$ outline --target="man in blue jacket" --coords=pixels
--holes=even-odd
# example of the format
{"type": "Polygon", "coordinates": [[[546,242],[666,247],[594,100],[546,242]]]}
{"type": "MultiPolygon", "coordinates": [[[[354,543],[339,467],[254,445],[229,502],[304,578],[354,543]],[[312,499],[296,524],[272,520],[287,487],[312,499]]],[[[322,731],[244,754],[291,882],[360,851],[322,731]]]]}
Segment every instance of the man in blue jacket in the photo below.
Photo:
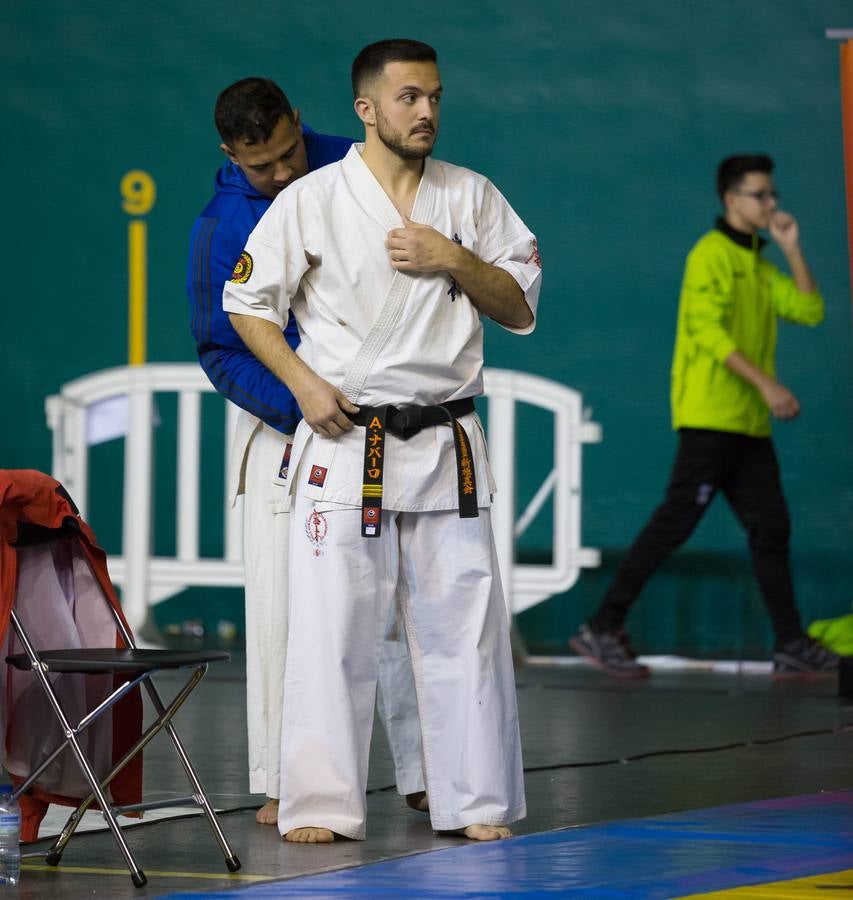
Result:
{"type": "MultiPolygon", "coordinates": [[[[244,493],[244,558],[246,590],[247,715],[251,793],[265,793],[268,800],[255,816],[261,824],[276,824],[279,793],[282,701],[287,633],[287,567],[289,506],[277,481],[287,468],[291,437],[302,415],[290,391],[245,347],[222,308],[223,283],[231,279],[248,237],[273,200],[287,185],[315,169],[344,158],[352,139],[319,134],[304,125],[280,88],[272,80],[253,77],[236,82],[221,93],[215,106],[215,122],[228,160],[217,172],[214,195],[195,222],[191,236],[187,283],[192,329],[201,366],[217,391],[241,409],[230,451],[229,503],[244,493]]],[[[398,788],[414,808],[425,808],[420,738],[413,682],[406,645],[397,641],[387,641],[380,676],[380,710],[394,757],[398,788]]],[[[293,349],[300,340],[292,314],[283,333],[293,349]]]]}

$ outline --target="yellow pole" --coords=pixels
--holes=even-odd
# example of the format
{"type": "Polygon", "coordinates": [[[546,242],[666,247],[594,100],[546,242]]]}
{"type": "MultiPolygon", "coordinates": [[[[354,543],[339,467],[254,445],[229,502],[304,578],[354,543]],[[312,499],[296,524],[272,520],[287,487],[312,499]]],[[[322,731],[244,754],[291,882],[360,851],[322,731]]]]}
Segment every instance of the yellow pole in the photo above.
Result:
{"type": "MultiPolygon", "coordinates": [[[[130,365],[145,364],[147,340],[146,326],[147,320],[147,224],[143,219],[137,218],[128,222],[128,360],[130,365]]],[[[120,183],[124,211],[133,216],[143,216],[150,211],[156,200],[156,186],[152,177],[146,171],[132,170],[125,174],[120,183]]]]}
{"type": "Polygon", "coordinates": [[[128,361],[130,365],[140,365],[146,362],[147,281],[147,223],[143,220],[131,220],[128,225],[128,361]]]}

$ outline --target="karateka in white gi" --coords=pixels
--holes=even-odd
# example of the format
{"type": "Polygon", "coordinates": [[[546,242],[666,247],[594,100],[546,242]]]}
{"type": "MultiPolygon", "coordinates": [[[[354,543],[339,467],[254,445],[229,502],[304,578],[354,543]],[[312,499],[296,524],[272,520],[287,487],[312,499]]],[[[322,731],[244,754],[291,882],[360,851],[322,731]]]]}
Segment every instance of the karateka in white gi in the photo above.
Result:
{"type": "Polygon", "coordinates": [[[339,162],[309,174],[280,194],[249,238],[237,280],[226,284],[222,303],[247,346],[293,391],[304,416],[295,437],[285,490],[292,498],[289,647],[285,680],[279,829],[288,841],[329,842],[337,834],[360,840],[365,834],[367,772],[379,653],[391,607],[396,603],[408,637],[416,684],[431,821],[437,831],[460,831],[472,839],[489,840],[509,836],[508,824],[526,815],[519,730],[507,619],[490,525],[492,482],[484,436],[471,399],[482,393],[483,314],[518,333],[532,332],[541,276],[536,240],[495,187],[479,174],[429,158],[438,129],[441,86],[434,49],[416,41],[394,40],[365,47],[353,64],[354,107],[365,127],[365,140],[339,162]],[[292,307],[303,339],[295,354],[282,339],[281,326],[292,307]]]}

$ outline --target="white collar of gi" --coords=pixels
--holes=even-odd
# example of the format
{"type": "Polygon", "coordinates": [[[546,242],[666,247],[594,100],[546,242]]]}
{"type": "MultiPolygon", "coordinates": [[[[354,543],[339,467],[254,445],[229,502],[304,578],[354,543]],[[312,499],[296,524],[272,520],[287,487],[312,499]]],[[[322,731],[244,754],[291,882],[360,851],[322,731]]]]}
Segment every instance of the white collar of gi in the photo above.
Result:
{"type": "MultiPolygon", "coordinates": [[[[343,173],[352,192],[367,213],[383,226],[387,230],[402,227],[402,219],[396,208],[376,178],[361,157],[364,147],[364,143],[354,143],[342,161],[343,173]]],[[[437,169],[436,163],[427,156],[411,216],[412,221],[428,225],[432,217],[435,193],[437,169]]]]}

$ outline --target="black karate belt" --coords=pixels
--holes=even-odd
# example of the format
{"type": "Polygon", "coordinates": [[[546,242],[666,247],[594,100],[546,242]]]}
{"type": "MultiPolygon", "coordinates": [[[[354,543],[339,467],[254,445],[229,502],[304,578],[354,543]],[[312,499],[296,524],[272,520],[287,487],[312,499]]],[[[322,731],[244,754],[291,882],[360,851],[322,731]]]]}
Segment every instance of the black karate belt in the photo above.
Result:
{"type": "Polygon", "coordinates": [[[405,441],[425,428],[450,423],[453,428],[458,488],[460,518],[478,517],[476,480],[469,438],[456,418],[475,411],[474,399],[467,398],[432,406],[412,406],[397,407],[390,405],[375,407],[362,406],[358,413],[350,416],[353,423],[366,427],[362,500],[362,524],[361,533],[363,537],[379,537],[381,532],[382,498],[386,431],[405,441]]]}

